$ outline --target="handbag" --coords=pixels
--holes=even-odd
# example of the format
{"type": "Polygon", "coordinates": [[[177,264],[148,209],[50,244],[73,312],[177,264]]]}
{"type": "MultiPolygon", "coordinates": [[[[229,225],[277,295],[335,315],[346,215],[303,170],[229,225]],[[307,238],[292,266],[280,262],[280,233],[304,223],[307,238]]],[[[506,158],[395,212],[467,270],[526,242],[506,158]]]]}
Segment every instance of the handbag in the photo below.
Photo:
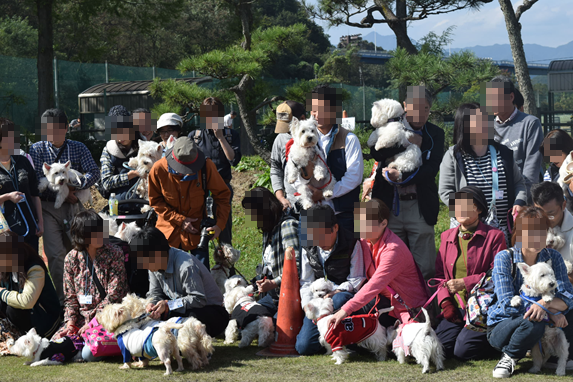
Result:
{"type": "Polygon", "coordinates": [[[121,355],[121,351],[115,338],[113,333],[107,332],[98,322],[96,316],[88,323],[88,329],[81,335],[84,340],[85,346],[89,346],[92,353],[95,357],[110,356],[116,356],[121,355]]]}

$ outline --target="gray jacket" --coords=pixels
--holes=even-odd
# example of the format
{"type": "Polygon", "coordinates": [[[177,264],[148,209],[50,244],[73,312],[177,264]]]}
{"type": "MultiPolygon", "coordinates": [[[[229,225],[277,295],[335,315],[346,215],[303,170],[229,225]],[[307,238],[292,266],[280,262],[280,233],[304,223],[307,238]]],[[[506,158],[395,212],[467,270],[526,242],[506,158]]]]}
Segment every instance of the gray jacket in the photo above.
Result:
{"type": "Polygon", "coordinates": [[[172,300],[181,299],[184,306],[173,311],[182,314],[192,308],[200,308],[209,305],[214,305],[221,306],[223,303],[223,297],[218,287],[209,271],[203,264],[193,256],[182,250],[171,247],[169,251],[169,257],[167,269],[162,272],[158,271],[154,272],[149,271],[150,288],[147,297],[152,299],[152,303],[156,303],[161,300],[172,300]]]}
{"type": "MultiPolygon", "coordinates": [[[[454,153],[454,146],[451,146],[447,151],[444,156],[440,166],[438,192],[443,203],[449,206],[449,196],[467,185],[467,181],[464,173],[454,153]]],[[[513,205],[527,205],[526,201],[527,197],[524,179],[519,168],[513,159],[510,150],[503,146],[499,147],[501,160],[504,164],[508,178],[507,182],[508,190],[507,196],[510,208],[513,205]],[[509,178],[512,173],[513,179],[512,184],[509,178]]]]}
{"type": "Polygon", "coordinates": [[[286,144],[292,137],[290,133],[279,133],[277,136],[273,144],[271,156],[270,176],[273,189],[275,193],[279,190],[283,190],[286,197],[294,208],[296,209],[295,205],[297,198],[293,195],[296,191],[293,186],[286,179],[286,144]]]}

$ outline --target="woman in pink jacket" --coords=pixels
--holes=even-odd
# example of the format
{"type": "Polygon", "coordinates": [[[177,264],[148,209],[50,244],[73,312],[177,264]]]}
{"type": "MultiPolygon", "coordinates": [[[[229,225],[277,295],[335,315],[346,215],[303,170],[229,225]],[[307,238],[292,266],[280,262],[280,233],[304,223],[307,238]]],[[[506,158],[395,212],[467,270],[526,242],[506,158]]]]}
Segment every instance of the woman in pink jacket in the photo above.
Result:
{"type": "MultiPolygon", "coordinates": [[[[330,320],[329,324],[333,323],[336,325],[349,315],[368,305],[371,306],[379,295],[382,301],[386,301],[386,307],[390,304],[394,307],[393,311],[381,315],[380,322],[387,326],[393,324],[397,318],[403,323],[410,319],[409,309],[415,310],[426,303],[428,296],[422,275],[416,264],[410,251],[397,235],[387,228],[390,210],[383,202],[377,199],[373,199],[370,201],[361,203],[359,209],[355,209],[356,220],[360,220],[360,234],[363,247],[365,267],[368,281],[330,320]]],[[[384,303],[377,305],[382,308],[384,303]]]]}
{"type": "Polygon", "coordinates": [[[437,300],[443,312],[443,319],[435,330],[444,348],[447,358],[455,357],[464,360],[485,358],[489,355],[497,355],[496,351],[489,345],[485,333],[477,332],[464,327],[465,306],[468,294],[493,265],[495,255],[506,248],[504,233],[483,223],[481,219],[487,216],[487,204],[485,195],[480,188],[473,186],[467,186],[450,195],[450,211],[455,213],[455,217],[460,225],[442,233],[440,247],[436,261],[436,267],[435,278],[444,280],[444,285],[438,289],[437,300]],[[459,304],[460,298],[464,305],[459,304]]]}

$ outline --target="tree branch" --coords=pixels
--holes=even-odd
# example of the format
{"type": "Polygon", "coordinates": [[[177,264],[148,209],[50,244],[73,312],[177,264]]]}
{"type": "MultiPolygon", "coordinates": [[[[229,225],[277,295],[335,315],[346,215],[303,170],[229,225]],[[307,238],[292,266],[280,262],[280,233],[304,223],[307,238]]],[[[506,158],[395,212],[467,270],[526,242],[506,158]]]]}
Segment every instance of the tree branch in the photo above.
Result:
{"type": "Polygon", "coordinates": [[[520,18],[524,12],[530,9],[538,0],[524,0],[523,4],[517,7],[517,9],[515,13],[515,16],[518,22],[519,22],[520,18]]]}
{"type": "Polygon", "coordinates": [[[266,98],[258,105],[249,112],[249,114],[254,113],[259,109],[263,107],[264,106],[272,104],[274,102],[281,100],[286,100],[286,98],[282,96],[275,96],[270,99],[268,97],[266,98]]]}

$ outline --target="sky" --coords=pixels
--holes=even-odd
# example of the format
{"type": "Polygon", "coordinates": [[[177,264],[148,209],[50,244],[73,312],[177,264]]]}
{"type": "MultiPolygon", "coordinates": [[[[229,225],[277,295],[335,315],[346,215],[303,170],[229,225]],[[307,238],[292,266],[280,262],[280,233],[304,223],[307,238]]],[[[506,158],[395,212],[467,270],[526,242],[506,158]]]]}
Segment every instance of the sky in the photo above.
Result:
{"type": "MultiPolygon", "coordinates": [[[[430,16],[424,20],[411,22],[409,26],[409,36],[416,41],[431,31],[439,34],[450,26],[455,25],[452,48],[472,47],[478,45],[509,44],[504,18],[497,0],[485,5],[478,11],[458,11],[443,15],[430,16]]],[[[550,47],[556,47],[567,43],[573,40],[573,29],[570,24],[573,19],[573,0],[540,0],[521,16],[522,30],[522,36],[524,43],[537,44],[550,47]]],[[[342,35],[361,33],[365,35],[374,30],[381,35],[393,35],[392,31],[386,24],[377,24],[374,29],[366,29],[343,26],[328,28],[326,22],[318,20],[316,21],[325,28],[326,33],[330,35],[330,40],[333,45],[337,44],[342,35]]],[[[513,0],[514,9],[523,2],[523,0],[513,0]]],[[[306,0],[310,3],[316,4],[319,0],[306,0]]],[[[356,18],[359,22],[361,17],[356,18]]]]}

